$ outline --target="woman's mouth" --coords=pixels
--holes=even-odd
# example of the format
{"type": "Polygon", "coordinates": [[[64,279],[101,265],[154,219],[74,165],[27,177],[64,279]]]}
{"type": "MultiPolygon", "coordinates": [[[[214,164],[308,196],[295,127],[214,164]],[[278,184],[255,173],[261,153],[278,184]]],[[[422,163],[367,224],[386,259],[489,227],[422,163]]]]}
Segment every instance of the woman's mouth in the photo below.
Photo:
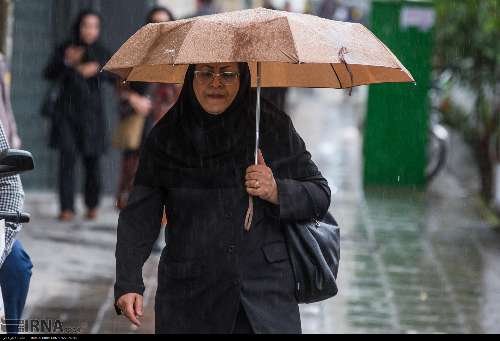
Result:
{"type": "Polygon", "coordinates": [[[222,94],[207,94],[207,96],[206,97],[211,100],[217,100],[215,101],[224,100],[226,96],[222,94]]]}

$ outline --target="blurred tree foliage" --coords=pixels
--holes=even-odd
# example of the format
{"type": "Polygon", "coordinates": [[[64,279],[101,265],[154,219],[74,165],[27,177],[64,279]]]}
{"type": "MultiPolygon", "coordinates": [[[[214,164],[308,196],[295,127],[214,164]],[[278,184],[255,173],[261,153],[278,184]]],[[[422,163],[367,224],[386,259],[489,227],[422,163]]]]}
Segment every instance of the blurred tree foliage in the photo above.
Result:
{"type": "Polygon", "coordinates": [[[482,181],[481,185],[483,197],[489,204],[494,194],[493,190],[494,172],[493,166],[495,159],[500,160],[498,148],[498,138],[500,131],[500,0],[434,0],[437,13],[436,32],[436,41],[434,67],[438,71],[451,70],[454,79],[474,94],[474,101],[473,110],[469,112],[457,107],[450,101],[445,101],[442,109],[446,123],[463,132],[468,143],[472,146],[478,165],[482,181]],[[495,138],[497,147],[493,149],[495,138]]]}

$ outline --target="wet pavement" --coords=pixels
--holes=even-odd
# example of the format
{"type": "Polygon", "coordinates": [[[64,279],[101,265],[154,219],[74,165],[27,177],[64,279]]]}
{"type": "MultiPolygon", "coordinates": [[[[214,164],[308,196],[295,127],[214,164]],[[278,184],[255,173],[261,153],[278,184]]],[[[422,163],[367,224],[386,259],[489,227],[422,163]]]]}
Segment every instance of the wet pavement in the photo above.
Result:
{"type": "MultiPolygon", "coordinates": [[[[304,333],[500,333],[500,231],[489,226],[479,215],[474,203],[466,160],[459,140],[453,144],[450,166],[424,192],[411,189],[362,188],[361,134],[359,129],[367,90],[360,89],[350,98],[338,90],[294,90],[290,94],[290,113],[297,129],[304,139],[315,160],[330,184],[333,193],[331,210],[341,227],[341,262],[338,279],[340,292],[336,297],[320,303],[300,306],[304,333]]],[[[99,220],[91,223],[79,218],[72,224],[56,223],[57,203],[55,195],[46,193],[27,193],[26,210],[32,214],[32,223],[25,226],[21,239],[35,265],[25,315],[25,319],[62,320],[65,327],[79,328],[82,333],[152,333],[154,329],[154,299],[158,254],[153,254],[144,267],[146,316],[139,330],[116,315],[112,306],[117,213],[110,198],[105,199],[99,220]]]]}

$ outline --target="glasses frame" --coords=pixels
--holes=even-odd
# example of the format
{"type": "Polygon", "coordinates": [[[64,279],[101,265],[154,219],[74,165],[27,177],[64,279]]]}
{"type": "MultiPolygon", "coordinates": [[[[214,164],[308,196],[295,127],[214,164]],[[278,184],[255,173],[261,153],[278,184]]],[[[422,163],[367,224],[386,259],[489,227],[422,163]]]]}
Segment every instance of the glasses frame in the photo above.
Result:
{"type": "Polygon", "coordinates": [[[219,77],[220,82],[225,85],[232,85],[240,76],[240,72],[234,71],[227,71],[219,73],[211,72],[213,71],[203,70],[195,70],[194,73],[196,79],[205,84],[209,84],[213,82],[217,76],[218,77],[219,77]],[[235,77],[232,80],[228,82],[223,80],[225,79],[222,76],[225,74],[229,74],[233,75],[234,73],[235,77]],[[201,75],[202,74],[211,74],[211,79],[206,81],[201,79],[199,75],[201,75]]]}

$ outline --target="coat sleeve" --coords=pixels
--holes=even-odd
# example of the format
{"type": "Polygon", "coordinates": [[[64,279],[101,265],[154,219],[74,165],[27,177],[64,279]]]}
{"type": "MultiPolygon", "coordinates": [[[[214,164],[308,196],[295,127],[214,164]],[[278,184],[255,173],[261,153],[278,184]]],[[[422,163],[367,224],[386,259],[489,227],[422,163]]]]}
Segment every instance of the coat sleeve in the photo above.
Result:
{"type": "Polygon", "coordinates": [[[314,219],[321,220],[326,214],[330,206],[331,194],[327,181],[321,176],[317,176],[299,180],[295,179],[276,179],[278,190],[278,203],[277,208],[280,220],[296,221],[301,220],[309,220],[314,219]]]}
{"type": "MultiPolygon", "coordinates": [[[[117,240],[115,256],[116,258],[116,280],[114,288],[115,301],[123,295],[129,293],[143,294],[145,289],[142,276],[142,269],[144,264],[150,255],[153,246],[159,234],[160,230],[164,204],[163,191],[155,186],[150,186],[136,181],[133,189],[131,193],[126,207],[120,212],[117,231],[117,240]]],[[[141,177],[150,164],[147,157],[141,156],[141,159],[137,176],[141,177]]]]}
{"type": "Polygon", "coordinates": [[[161,226],[161,219],[163,212],[163,205],[162,194],[160,190],[141,186],[135,186],[131,193],[127,206],[121,212],[119,216],[117,236],[116,254],[116,272],[115,295],[115,300],[127,293],[137,293],[142,295],[144,291],[144,287],[142,275],[142,268],[149,256],[153,246],[159,234],[161,226]]]}
{"type": "Polygon", "coordinates": [[[278,205],[273,205],[272,214],[282,220],[294,221],[303,220],[310,220],[315,219],[320,220],[327,214],[331,201],[331,192],[327,180],[324,178],[311,158],[311,154],[307,150],[304,142],[293,126],[292,120],[288,119],[289,150],[290,154],[294,155],[295,162],[287,167],[290,171],[288,176],[277,176],[275,179],[277,184],[278,194],[278,205]]]}
{"type": "Polygon", "coordinates": [[[54,81],[59,79],[65,74],[71,72],[75,72],[73,68],[67,65],[64,61],[64,57],[65,49],[67,45],[65,44],[56,49],[44,70],[44,78],[50,81],[54,81]]]}

